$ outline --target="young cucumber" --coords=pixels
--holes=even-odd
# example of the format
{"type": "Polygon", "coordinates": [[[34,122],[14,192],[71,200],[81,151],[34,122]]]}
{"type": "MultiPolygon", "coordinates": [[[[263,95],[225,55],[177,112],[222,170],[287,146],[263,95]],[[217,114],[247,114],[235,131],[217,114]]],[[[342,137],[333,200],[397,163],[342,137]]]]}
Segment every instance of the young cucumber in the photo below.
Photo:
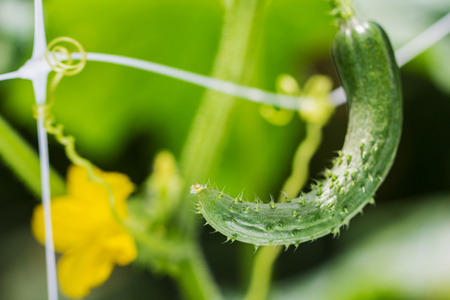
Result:
{"type": "Polygon", "coordinates": [[[257,245],[295,245],[321,237],[330,233],[337,234],[341,226],[348,224],[349,220],[373,200],[373,195],[387,174],[393,162],[401,134],[402,112],[402,99],[399,75],[392,48],[386,34],[379,25],[352,17],[341,22],[339,30],[333,42],[332,49],[334,61],[342,84],[346,92],[349,112],[349,123],[344,145],[331,169],[325,171],[325,178],[316,185],[311,191],[284,203],[276,203],[265,204],[242,201],[239,197],[235,199],[218,191],[198,184],[191,187],[191,192],[198,197],[198,210],[212,227],[230,239],[257,245]]]}

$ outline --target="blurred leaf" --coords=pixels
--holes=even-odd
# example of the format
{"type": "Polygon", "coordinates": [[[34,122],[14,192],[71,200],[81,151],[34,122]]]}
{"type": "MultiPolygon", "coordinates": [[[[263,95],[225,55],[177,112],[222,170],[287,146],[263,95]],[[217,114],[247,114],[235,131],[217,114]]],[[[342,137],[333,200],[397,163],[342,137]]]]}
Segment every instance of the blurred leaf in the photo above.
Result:
{"type": "Polygon", "coordinates": [[[409,299],[450,299],[450,258],[449,254],[450,244],[450,195],[403,200],[403,206],[394,208],[392,206],[386,207],[384,212],[378,208],[376,213],[372,217],[365,221],[367,226],[376,229],[370,234],[365,230],[360,230],[359,240],[351,247],[345,250],[337,257],[319,269],[301,278],[290,280],[277,288],[274,299],[298,299],[299,295],[304,299],[409,299]],[[416,199],[420,204],[406,205],[415,201],[416,199]],[[393,221],[386,222],[387,218],[393,221]]]}
{"type": "Polygon", "coordinates": [[[450,37],[448,37],[439,43],[429,51],[428,61],[429,63],[429,69],[431,77],[438,86],[445,92],[450,95],[450,59],[449,55],[450,51],[450,37]]]}
{"type": "Polygon", "coordinates": [[[17,0],[2,0],[0,3],[0,55],[1,59],[0,64],[0,73],[3,73],[13,71],[20,67],[19,63],[19,59],[23,55],[22,48],[25,45],[31,45],[32,41],[33,23],[33,18],[27,17],[32,15],[33,7],[30,2],[17,0]]]}

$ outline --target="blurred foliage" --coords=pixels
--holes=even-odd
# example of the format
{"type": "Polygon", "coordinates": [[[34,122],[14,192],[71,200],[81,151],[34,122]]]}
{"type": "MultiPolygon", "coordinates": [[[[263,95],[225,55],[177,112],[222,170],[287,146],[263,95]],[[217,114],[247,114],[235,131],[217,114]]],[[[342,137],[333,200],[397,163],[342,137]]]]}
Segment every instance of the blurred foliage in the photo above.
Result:
{"type": "Polygon", "coordinates": [[[299,294],[305,299],[421,299],[449,299],[450,291],[450,258],[448,254],[450,247],[450,221],[449,216],[450,206],[449,195],[436,195],[413,199],[407,199],[403,201],[415,203],[406,207],[402,205],[393,205],[379,209],[370,211],[362,223],[360,218],[354,225],[359,225],[354,231],[352,227],[347,236],[336,242],[340,246],[339,253],[329,262],[317,270],[308,274],[302,278],[292,278],[278,288],[274,295],[274,299],[297,299],[299,294]]]}
{"type": "MultiPolygon", "coordinates": [[[[328,237],[300,247],[296,253],[287,252],[281,259],[277,269],[277,279],[290,278],[293,282],[277,290],[275,299],[296,299],[287,296],[307,292],[306,282],[317,280],[329,270],[333,279],[344,273],[350,282],[359,276],[353,258],[366,251],[375,251],[384,245],[395,247],[396,234],[412,242],[420,237],[402,234],[410,228],[412,233],[421,228],[440,232],[448,227],[448,223],[439,224],[434,217],[439,211],[444,219],[448,208],[448,196],[427,203],[427,208],[410,206],[415,218],[400,220],[391,228],[388,222],[384,227],[385,234],[370,231],[385,219],[385,211],[390,211],[394,203],[401,207],[416,202],[428,202],[428,194],[450,190],[450,142],[448,138],[450,106],[450,38],[448,37],[403,68],[403,83],[405,95],[405,127],[398,157],[390,175],[379,191],[377,199],[379,208],[370,210],[371,218],[358,218],[350,230],[342,232],[343,238],[360,227],[368,229],[351,238],[334,240],[328,237]],[[352,244],[363,235],[368,235],[365,245],[352,244]],[[423,196],[409,200],[395,200],[417,195],[423,196]],[[320,266],[317,272],[307,273],[320,266]]],[[[106,170],[112,169],[129,174],[135,183],[142,184],[150,171],[154,155],[162,149],[168,149],[178,158],[204,89],[173,79],[137,70],[89,61],[84,71],[76,77],[64,79],[57,92],[57,101],[54,111],[57,120],[66,125],[67,132],[77,137],[77,147],[81,153],[106,170]]],[[[225,0],[134,0],[119,4],[104,0],[75,2],[44,0],[48,40],[64,35],[78,39],[88,52],[103,52],[139,58],[207,75],[210,73],[220,37],[225,0]]],[[[270,2],[259,43],[254,45],[257,63],[252,75],[251,85],[274,91],[276,86],[276,78],[283,73],[291,74],[303,85],[307,78],[316,73],[326,74],[335,79],[335,87],[339,84],[333,67],[329,48],[335,29],[325,0],[279,0],[270,2]]],[[[304,135],[302,121],[296,116],[293,122],[283,127],[272,126],[259,114],[259,106],[241,100],[235,109],[233,125],[221,162],[210,177],[212,182],[225,187],[230,194],[238,194],[245,185],[248,197],[253,198],[254,192],[266,200],[271,192],[276,195],[289,171],[292,155],[304,135]]],[[[43,249],[32,240],[29,230],[31,211],[36,201],[11,174],[2,162],[0,166],[0,185],[4,193],[0,201],[0,299],[45,299],[43,249]]],[[[382,24],[390,34],[396,49],[450,11],[449,0],[359,0],[354,2],[361,14],[382,24]]],[[[32,46],[32,0],[1,0],[0,5],[0,72],[16,70],[30,57],[32,46]]],[[[135,267],[118,269],[107,285],[94,291],[88,299],[140,299],[151,294],[154,299],[175,299],[179,296],[170,280],[157,277],[135,267]]],[[[206,233],[202,236],[206,254],[219,283],[233,294],[245,290],[249,263],[253,250],[243,244],[221,245],[223,237],[206,233]]],[[[31,115],[33,96],[30,82],[21,80],[0,83],[0,112],[35,145],[35,122],[31,115]]],[[[326,165],[333,152],[341,147],[346,126],[346,108],[340,107],[325,130],[323,144],[313,161],[311,174],[316,174],[326,165]]],[[[413,281],[375,291],[359,285],[345,287],[361,294],[341,294],[343,299],[426,299],[422,294],[412,294],[415,287],[413,281]],[[405,295],[400,288],[411,288],[405,295]],[[365,290],[374,294],[366,297],[365,290]]],[[[391,271],[392,263],[405,255],[397,248],[376,267],[376,260],[366,284],[382,278],[391,271]]],[[[59,146],[51,139],[50,149],[52,164],[63,174],[68,164],[59,146]]],[[[426,264],[409,264],[424,283],[438,281],[426,264]]],[[[433,252],[437,247],[430,247],[417,255],[423,259],[434,256],[437,260],[443,252],[433,252]]],[[[336,282],[321,288],[324,296],[335,289],[336,282]]],[[[433,294],[437,299],[448,299],[448,294],[433,294]]],[[[436,240],[427,240],[425,235],[422,242],[432,245],[436,240]]],[[[448,263],[440,270],[448,275],[448,263]]],[[[414,256],[407,256],[414,262],[414,256]]]]}

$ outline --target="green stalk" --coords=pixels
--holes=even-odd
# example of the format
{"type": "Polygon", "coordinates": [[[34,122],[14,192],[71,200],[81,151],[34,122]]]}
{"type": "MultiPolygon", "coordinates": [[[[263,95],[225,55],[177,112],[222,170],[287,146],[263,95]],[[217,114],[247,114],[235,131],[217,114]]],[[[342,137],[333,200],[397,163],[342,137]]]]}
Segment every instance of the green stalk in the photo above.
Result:
{"type": "Polygon", "coordinates": [[[345,22],[346,21],[350,19],[354,16],[354,12],[352,0],[331,0],[329,1],[333,9],[332,12],[336,17],[337,20],[341,20],[345,22]]]}
{"type": "MultiPolygon", "coordinates": [[[[233,96],[211,91],[207,91],[198,110],[181,156],[181,168],[184,178],[184,191],[188,191],[191,185],[197,183],[206,183],[211,167],[220,155],[225,138],[226,139],[235,101],[233,96]]],[[[253,53],[255,49],[256,40],[259,36],[261,26],[260,24],[267,0],[249,0],[241,1],[235,0],[227,8],[220,45],[213,69],[212,76],[221,79],[238,83],[244,83],[254,63],[253,53]]],[[[180,228],[189,236],[195,235],[197,219],[191,211],[191,202],[184,199],[180,213],[180,228]]]]}
{"type": "MultiPolygon", "coordinates": [[[[35,150],[25,141],[20,136],[13,128],[9,126],[5,120],[0,115],[0,156],[4,162],[23,182],[27,187],[37,198],[41,198],[40,168],[39,161],[39,157],[35,150]]],[[[65,182],[52,168],[50,171],[51,193],[53,195],[61,195],[65,193],[65,182]]]]}
{"type": "Polygon", "coordinates": [[[202,254],[201,249],[195,247],[189,251],[187,259],[182,261],[180,264],[181,271],[178,278],[178,284],[182,291],[185,298],[195,300],[220,300],[222,297],[217,287],[206,262],[202,254]]]}
{"type": "MultiPolygon", "coordinates": [[[[312,157],[317,150],[322,140],[322,134],[321,130],[322,126],[314,123],[306,123],[306,136],[297,149],[293,161],[291,174],[284,184],[282,189],[289,197],[294,198],[296,197],[307,180],[309,176],[309,164],[312,157]]],[[[259,250],[255,257],[251,275],[250,285],[246,295],[245,300],[261,300],[266,299],[270,288],[273,266],[283,247],[266,246],[259,250]]],[[[280,197],[279,202],[283,202],[285,197],[280,197]]]]}
{"type": "MultiPolygon", "coordinates": [[[[293,198],[297,197],[303,187],[306,183],[309,177],[309,165],[313,156],[320,146],[322,139],[322,126],[315,123],[305,123],[306,130],[306,134],[304,139],[297,148],[292,164],[292,171],[290,175],[283,185],[282,189],[289,197],[293,198]]],[[[284,197],[278,202],[284,202],[284,197]]]]}
{"type": "Polygon", "coordinates": [[[251,279],[249,288],[246,295],[244,299],[247,300],[259,300],[266,299],[270,288],[273,269],[274,264],[280,253],[281,253],[282,247],[266,246],[259,250],[255,257],[251,274],[251,279]]]}
{"type": "MultiPolygon", "coordinates": [[[[218,159],[228,132],[228,128],[232,115],[232,111],[235,104],[234,97],[212,91],[207,91],[198,110],[181,156],[181,168],[184,178],[184,191],[188,191],[190,186],[198,182],[205,183],[214,162],[218,159]]],[[[253,67],[254,61],[252,55],[255,50],[255,44],[260,32],[260,24],[267,0],[234,0],[227,7],[221,40],[212,73],[213,77],[238,83],[245,83],[245,79],[253,67]]],[[[213,279],[200,248],[194,247],[192,253],[180,265],[181,270],[177,279],[182,292],[188,299],[199,300],[220,299],[221,295],[213,279]]],[[[182,198],[181,201],[180,214],[177,218],[179,229],[187,240],[195,235],[198,218],[192,213],[191,200],[182,198]]]]}

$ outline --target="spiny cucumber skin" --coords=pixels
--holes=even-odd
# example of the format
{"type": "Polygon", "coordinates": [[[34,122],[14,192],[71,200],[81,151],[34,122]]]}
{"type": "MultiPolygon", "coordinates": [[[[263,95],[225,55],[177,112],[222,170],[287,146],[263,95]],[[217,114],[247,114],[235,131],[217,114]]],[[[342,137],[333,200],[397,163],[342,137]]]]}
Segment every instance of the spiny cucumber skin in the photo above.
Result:
{"type": "Polygon", "coordinates": [[[392,48],[386,35],[381,27],[375,23],[362,21],[354,18],[341,24],[332,46],[333,57],[343,86],[346,92],[349,110],[349,119],[348,132],[343,146],[331,169],[325,171],[325,178],[316,185],[310,192],[292,200],[288,203],[272,204],[259,204],[235,199],[218,191],[199,185],[193,187],[194,194],[198,196],[198,209],[213,228],[225,235],[230,239],[257,245],[295,245],[321,237],[330,233],[338,233],[341,226],[347,224],[354,215],[361,211],[364,206],[371,201],[376,190],[387,174],[393,162],[400,138],[402,118],[402,100],[400,80],[392,48]]]}

